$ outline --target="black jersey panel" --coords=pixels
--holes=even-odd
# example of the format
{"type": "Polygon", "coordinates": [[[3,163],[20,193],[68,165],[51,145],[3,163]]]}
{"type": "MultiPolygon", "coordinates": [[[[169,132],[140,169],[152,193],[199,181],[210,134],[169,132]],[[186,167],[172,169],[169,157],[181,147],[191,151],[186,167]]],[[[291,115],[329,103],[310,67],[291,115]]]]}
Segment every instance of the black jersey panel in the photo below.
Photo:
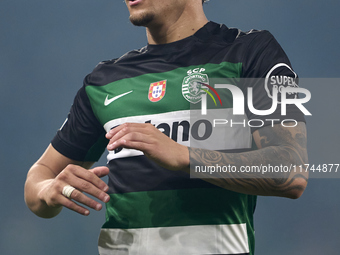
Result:
{"type": "MultiPolygon", "coordinates": [[[[172,171],[164,168],[158,165],[154,162],[149,160],[145,155],[126,158],[120,158],[112,160],[107,164],[110,170],[109,177],[109,194],[134,192],[145,191],[173,190],[180,189],[205,188],[216,188],[216,185],[210,184],[210,183],[198,178],[191,178],[189,174],[179,171],[172,171]]],[[[238,153],[248,151],[251,149],[239,149],[237,150],[225,150],[222,152],[229,152],[238,153]]]]}
{"type": "Polygon", "coordinates": [[[115,159],[110,161],[108,165],[110,170],[109,177],[109,182],[108,184],[110,188],[108,192],[109,194],[134,192],[143,191],[170,190],[194,188],[216,188],[216,186],[204,181],[200,179],[190,179],[190,175],[186,173],[178,171],[171,171],[161,167],[144,156],[135,156],[135,157],[115,159]]]}
{"type": "Polygon", "coordinates": [[[155,73],[162,73],[171,71],[180,67],[186,67],[202,65],[210,63],[213,64],[219,64],[223,62],[236,63],[240,63],[243,55],[242,54],[247,47],[247,40],[236,40],[239,33],[238,29],[229,29],[225,26],[219,25],[210,21],[206,26],[202,28],[194,35],[179,41],[163,45],[149,45],[139,50],[135,50],[127,53],[120,58],[99,63],[92,73],[85,78],[85,84],[92,86],[103,86],[119,80],[136,77],[146,74],[155,73]]]}
{"type": "MultiPolygon", "coordinates": [[[[269,31],[262,31],[261,33],[255,32],[253,38],[243,56],[243,78],[241,82],[241,87],[245,95],[246,111],[249,120],[256,119],[263,120],[264,122],[264,126],[273,124],[271,121],[265,121],[269,119],[275,119],[275,125],[286,119],[293,119],[297,121],[305,122],[304,114],[294,105],[287,105],[287,114],[282,116],[281,105],[282,96],[281,92],[283,87],[298,88],[298,77],[292,68],[289,60],[282,48],[269,31]],[[271,109],[273,102],[273,88],[278,89],[277,99],[279,100],[275,111],[270,114],[259,115],[251,111],[248,102],[248,88],[253,88],[253,94],[251,98],[253,107],[258,110],[266,110],[271,109]]],[[[297,93],[287,94],[286,97],[290,99],[299,97],[297,93]]],[[[252,132],[261,127],[251,127],[252,132]]]]}
{"type": "Polygon", "coordinates": [[[67,119],[62,128],[57,133],[51,142],[53,147],[63,155],[74,160],[83,161],[97,161],[104,151],[108,141],[105,137],[106,132],[105,131],[94,115],[88,98],[83,86],[78,92],[76,96],[67,119]]]}

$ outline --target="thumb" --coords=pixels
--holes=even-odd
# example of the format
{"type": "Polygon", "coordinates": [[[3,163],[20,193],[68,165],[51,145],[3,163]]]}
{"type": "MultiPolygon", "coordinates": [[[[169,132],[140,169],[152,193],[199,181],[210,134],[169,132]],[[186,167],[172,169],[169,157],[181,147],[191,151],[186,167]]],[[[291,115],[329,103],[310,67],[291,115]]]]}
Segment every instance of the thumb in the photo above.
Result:
{"type": "Polygon", "coordinates": [[[109,174],[109,168],[104,166],[98,166],[100,167],[96,167],[89,170],[90,171],[97,175],[100,178],[105,176],[109,174]]]}

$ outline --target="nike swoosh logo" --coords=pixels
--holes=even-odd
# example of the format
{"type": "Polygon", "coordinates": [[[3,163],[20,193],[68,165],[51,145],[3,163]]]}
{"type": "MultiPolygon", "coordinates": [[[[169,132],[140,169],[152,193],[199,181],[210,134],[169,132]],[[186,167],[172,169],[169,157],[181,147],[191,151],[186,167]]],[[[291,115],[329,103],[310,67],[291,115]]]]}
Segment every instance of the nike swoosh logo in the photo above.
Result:
{"type": "Polygon", "coordinates": [[[104,104],[104,106],[107,106],[116,100],[134,91],[132,89],[131,91],[121,94],[110,99],[108,99],[109,94],[108,96],[107,94],[104,104]]]}

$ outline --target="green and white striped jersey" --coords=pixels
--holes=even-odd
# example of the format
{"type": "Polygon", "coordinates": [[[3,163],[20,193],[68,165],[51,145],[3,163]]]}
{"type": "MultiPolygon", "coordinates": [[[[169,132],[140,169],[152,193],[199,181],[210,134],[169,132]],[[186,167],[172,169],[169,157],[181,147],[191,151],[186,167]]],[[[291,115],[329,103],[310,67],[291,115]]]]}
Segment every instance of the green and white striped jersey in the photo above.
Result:
{"type": "MultiPolygon", "coordinates": [[[[79,90],[66,122],[52,141],[52,145],[64,155],[75,160],[90,161],[98,160],[108,142],[104,136],[107,131],[125,122],[151,123],[171,138],[183,145],[230,152],[239,152],[255,149],[252,138],[252,133],[256,128],[245,126],[212,128],[212,116],[217,115],[227,119],[233,118],[237,121],[263,118],[282,119],[279,109],[269,116],[256,116],[246,110],[244,116],[233,116],[233,107],[232,94],[226,90],[217,90],[223,104],[215,106],[212,97],[208,99],[208,115],[201,116],[200,102],[209,89],[202,90],[205,83],[210,86],[224,78],[236,83],[242,78],[265,78],[270,71],[272,76],[297,78],[292,69],[286,55],[270,33],[266,31],[253,31],[246,33],[210,22],[192,36],[177,42],[164,45],[148,45],[142,49],[129,52],[118,59],[102,62],[85,78],[83,87],[79,90]],[[273,70],[278,63],[284,63],[273,70]]],[[[213,185],[201,179],[193,179],[186,173],[170,171],[159,166],[144,156],[140,151],[128,149],[118,149],[108,153],[109,181],[109,192],[111,199],[106,206],[106,221],[102,227],[99,242],[99,254],[159,255],[166,254],[254,254],[254,236],[253,215],[256,203],[256,196],[237,193],[213,185]]],[[[253,84],[254,105],[255,109],[269,109],[271,105],[270,91],[273,84],[265,85],[258,82],[253,84]]],[[[303,116],[298,109],[290,106],[286,118],[303,121],[303,116]]],[[[238,85],[246,95],[245,85],[238,85]]]]}

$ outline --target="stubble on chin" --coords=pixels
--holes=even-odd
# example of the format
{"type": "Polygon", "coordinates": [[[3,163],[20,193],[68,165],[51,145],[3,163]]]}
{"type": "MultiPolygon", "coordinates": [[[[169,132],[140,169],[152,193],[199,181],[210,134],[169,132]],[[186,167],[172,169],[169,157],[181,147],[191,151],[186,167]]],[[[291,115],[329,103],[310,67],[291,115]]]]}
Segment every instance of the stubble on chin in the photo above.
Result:
{"type": "Polygon", "coordinates": [[[129,19],[132,24],[136,26],[147,26],[154,18],[154,14],[147,12],[145,13],[141,13],[137,15],[130,15],[129,19]]]}

